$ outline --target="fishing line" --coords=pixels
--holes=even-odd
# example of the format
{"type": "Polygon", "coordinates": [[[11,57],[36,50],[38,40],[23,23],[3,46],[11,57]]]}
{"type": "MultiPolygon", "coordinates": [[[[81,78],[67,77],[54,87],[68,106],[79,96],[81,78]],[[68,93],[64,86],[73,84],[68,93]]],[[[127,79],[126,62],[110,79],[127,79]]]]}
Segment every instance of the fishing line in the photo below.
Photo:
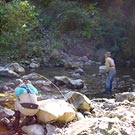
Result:
{"type": "MultiPolygon", "coordinates": [[[[54,84],[51,80],[42,75],[38,73],[36,74],[41,75],[39,76],[46,80],[50,82],[51,82],[51,83],[58,91],[63,97],[66,101],[66,99],[64,95],[61,91],[59,87],[54,84]]],[[[68,122],[66,122],[63,127],[64,129],[66,127],[68,122]]],[[[69,119],[71,117],[70,115],[69,119]]],[[[56,126],[56,125],[55,124],[55,126],[56,126]]]]}
{"type": "MultiPolygon", "coordinates": [[[[59,87],[54,84],[54,83],[44,76],[39,74],[40,76],[48,81],[50,81],[53,85],[64,98],[66,100],[65,96],[64,96],[59,87]]],[[[63,128],[66,127],[68,122],[66,122],[63,127],[63,128]]],[[[71,116],[70,115],[70,117],[71,117],[71,116]]]]}
{"type": "Polygon", "coordinates": [[[37,73],[39,75],[46,80],[50,82],[51,82],[51,83],[58,91],[63,97],[65,99],[66,99],[64,95],[61,91],[59,87],[55,85],[52,81],[44,76],[37,73]]]}

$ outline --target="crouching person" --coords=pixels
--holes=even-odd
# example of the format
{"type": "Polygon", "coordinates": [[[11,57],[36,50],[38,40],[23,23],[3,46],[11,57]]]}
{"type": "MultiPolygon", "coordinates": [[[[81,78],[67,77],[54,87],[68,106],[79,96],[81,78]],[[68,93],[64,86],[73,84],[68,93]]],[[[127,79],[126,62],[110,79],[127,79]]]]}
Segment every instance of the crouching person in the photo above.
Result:
{"type": "Polygon", "coordinates": [[[15,120],[13,124],[13,125],[17,127],[19,126],[20,116],[22,114],[27,117],[25,119],[22,123],[22,127],[24,125],[27,125],[31,123],[34,118],[36,121],[36,115],[35,115],[38,111],[39,110],[37,100],[38,90],[32,85],[30,81],[28,82],[24,82],[24,81],[20,79],[16,79],[15,84],[16,85],[15,92],[16,99],[15,104],[15,120]]]}

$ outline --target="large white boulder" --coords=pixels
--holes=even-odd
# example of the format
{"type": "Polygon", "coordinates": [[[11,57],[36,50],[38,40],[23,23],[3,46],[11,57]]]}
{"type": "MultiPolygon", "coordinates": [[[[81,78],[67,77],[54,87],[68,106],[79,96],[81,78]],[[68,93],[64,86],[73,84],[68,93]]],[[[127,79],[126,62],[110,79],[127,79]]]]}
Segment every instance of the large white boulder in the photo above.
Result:
{"type": "Polygon", "coordinates": [[[60,122],[64,122],[62,123],[71,121],[75,118],[76,114],[76,113],[73,106],[72,105],[68,103],[63,100],[59,99],[49,99],[45,100],[39,101],[39,110],[37,114],[37,118],[41,121],[46,123],[51,122],[57,121],[60,122]]]}

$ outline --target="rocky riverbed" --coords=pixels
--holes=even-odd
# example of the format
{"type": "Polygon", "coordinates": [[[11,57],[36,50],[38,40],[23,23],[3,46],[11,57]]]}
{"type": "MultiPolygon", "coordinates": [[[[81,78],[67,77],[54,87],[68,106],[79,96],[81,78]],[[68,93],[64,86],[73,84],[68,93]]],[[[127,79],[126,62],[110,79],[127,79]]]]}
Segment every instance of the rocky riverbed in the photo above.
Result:
{"type": "MultiPolygon", "coordinates": [[[[26,134],[29,135],[134,135],[135,133],[135,92],[128,92],[119,94],[114,98],[109,99],[105,98],[100,98],[92,99],[91,102],[94,108],[91,112],[77,112],[77,118],[70,122],[62,123],[58,122],[46,123],[41,122],[32,124],[31,125],[16,129],[12,128],[10,131],[8,128],[9,127],[5,125],[1,126],[1,135],[11,135],[15,134],[22,135],[26,134]]],[[[1,106],[1,116],[0,114],[1,124],[5,123],[2,121],[6,121],[6,118],[10,119],[10,115],[12,115],[12,111],[11,110],[1,106]]]]}
{"type": "Polygon", "coordinates": [[[3,74],[14,75],[20,75],[15,77],[11,75],[9,81],[0,81],[0,93],[1,91],[0,98],[0,121],[0,135],[11,135],[15,134],[21,135],[25,134],[30,135],[85,135],[135,135],[135,98],[134,80],[128,76],[123,76],[124,79],[119,78],[115,78],[114,84],[115,88],[113,88],[113,96],[109,98],[105,95],[101,93],[105,90],[104,89],[105,75],[93,74],[89,75],[90,80],[86,80],[83,76],[83,71],[79,69],[80,70],[70,70],[69,72],[72,76],[55,76],[51,81],[44,76],[38,73],[33,72],[29,74],[23,73],[24,71],[22,67],[18,69],[19,68],[12,68],[4,70],[3,74]],[[38,100],[44,100],[53,98],[54,99],[61,99],[66,94],[71,91],[78,91],[87,96],[90,100],[93,107],[93,111],[86,111],[78,109],[76,112],[77,117],[73,120],[69,122],[63,123],[59,122],[45,123],[38,121],[38,123],[31,124],[31,125],[15,129],[16,128],[9,129],[8,125],[12,121],[12,117],[14,112],[13,110],[13,106],[15,98],[14,93],[14,89],[15,87],[14,82],[16,78],[28,79],[32,81],[33,85],[35,85],[39,90],[41,94],[38,100]],[[125,89],[125,91],[120,91],[121,87],[125,89]],[[92,84],[96,82],[96,86],[92,84]],[[11,70],[14,72],[9,72],[11,70]]]}

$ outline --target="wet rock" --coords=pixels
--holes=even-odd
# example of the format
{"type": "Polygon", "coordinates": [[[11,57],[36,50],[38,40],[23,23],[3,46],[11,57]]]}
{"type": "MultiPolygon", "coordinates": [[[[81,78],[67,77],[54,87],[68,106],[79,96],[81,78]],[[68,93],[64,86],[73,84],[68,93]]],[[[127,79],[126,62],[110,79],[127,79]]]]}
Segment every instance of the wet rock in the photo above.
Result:
{"type": "Polygon", "coordinates": [[[99,67],[99,73],[101,74],[105,74],[106,72],[106,66],[104,65],[100,66],[99,67]]]}
{"type": "Polygon", "coordinates": [[[40,66],[40,64],[34,63],[34,62],[30,64],[29,67],[32,68],[39,68],[40,66]]]}
{"type": "Polygon", "coordinates": [[[58,85],[67,85],[69,82],[69,78],[66,76],[55,76],[54,79],[54,83],[58,85]]]}
{"type": "Polygon", "coordinates": [[[43,78],[43,76],[37,73],[33,73],[26,75],[22,76],[22,79],[27,80],[37,80],[43,78]]]}
{"type": "Polygon", "coordinates": [[[79,68],[80,67],[79,63],[72,62],[68,62],[66,63],[65,63],[64,67],[67,69],[73,70],[79,68]]]}
{"type": "Polygon", "coordinates": [[[9,77],[7,78],[11,78],[20,77],[18,76],[20,75],[15,72],[7,68],[1,67],[0,68],[0,76],[9,77]]]}
{"type": "Polygon", "coordinates": [[[80,74],[78,73],[74,73],[70,75],[73,77],[71,78],[79,79],[80,78],[80,74]]]}
{"type": "Polygon", "coordinates": [[[82,89],[84,86],[84,81],[80,79],[78,79],[72,80],[74,79],[69,79],[68,85],[67,86],[72,89],[82,89]]]}
{"type": "Polygon", "coordinates": [[[79,73],[80,75],[84,74],[84,70],[80,68],[79,68],[75,70],[75,73],[79,73]]]}
{"type": "Polygon", "coordinates": [[[19,63],[10,63],[12,64],[8,65],[8,68],[13,71],[17,73],[25,73],[25,69],[21,66],[20,67],[19,63]]]}

